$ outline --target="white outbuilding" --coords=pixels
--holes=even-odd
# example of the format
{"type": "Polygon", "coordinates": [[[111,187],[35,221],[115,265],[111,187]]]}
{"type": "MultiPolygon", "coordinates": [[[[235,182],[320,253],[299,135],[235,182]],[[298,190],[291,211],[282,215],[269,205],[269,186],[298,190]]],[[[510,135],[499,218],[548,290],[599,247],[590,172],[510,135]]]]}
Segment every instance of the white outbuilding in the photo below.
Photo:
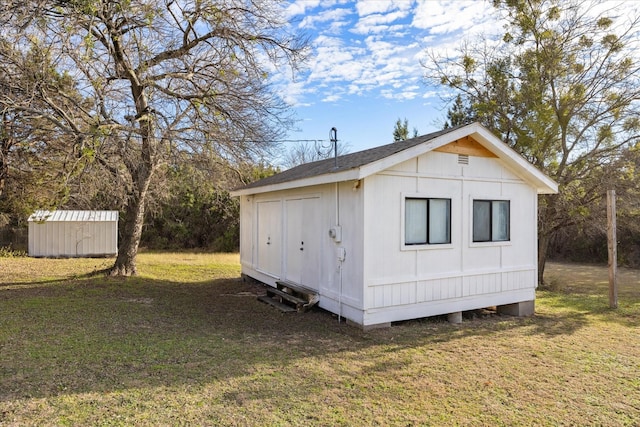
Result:
{"type": "Polygon", "coordinates": [[[233,192],[240,200],[240,255],[243,274],[273,287],[288,283],[309,289],[316,293],[319,306],[363,327],[386,326],[396,321],[446,314],[455,320],[464,311],[491,307],[515,315],[533,315],[537,277],[537,218],[538,194],[556,194],[558,185],[481,125],[475,123],[329,159],[305,164],[250,184],[233,192]]]}
{"type": "Polygon", "coordinates": [[[36,257],[95,257],[112,256],[117,254],[118,220],[119,215],[118,211],[68,210],[37,210],[28,219],[28,250],[29,256],[36,257]]]}

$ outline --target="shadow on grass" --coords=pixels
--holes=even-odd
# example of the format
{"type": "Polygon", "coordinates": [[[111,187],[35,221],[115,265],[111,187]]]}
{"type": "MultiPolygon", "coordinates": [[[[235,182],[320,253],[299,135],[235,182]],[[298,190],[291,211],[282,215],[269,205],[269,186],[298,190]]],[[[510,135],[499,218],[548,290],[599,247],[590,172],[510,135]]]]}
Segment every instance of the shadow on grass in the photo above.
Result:
{"type": "Polygon", "coordinates": [[[526,327],[532,333],[549,335],[570,334],[587,324],[586,314],[571,309],[567,314],[538,316],[525,319],[491,316],[453,325],[439,319],[422,319],[402,323],[391,328],[365,332],[337,321],[335,316],[319,308],[303,314],[283,314],[257,301],[256,296],[264,293],[264,286],[235,279],[220,279],[199,283],[179,283],[139,278],[123,279],[92,275],[60,282],[7,284],[0,291],[2,326],[0,333],[0,401],[74,393],[119,391],[124,389],[183,385],[200,385],[223,379],[253,375],[256,366],[270,366],[274,373],[303,359],[364,350],[374,346],[387,346],[390,350],[446,342],[471,336],[490,336],[498,332],[526,327]]]}

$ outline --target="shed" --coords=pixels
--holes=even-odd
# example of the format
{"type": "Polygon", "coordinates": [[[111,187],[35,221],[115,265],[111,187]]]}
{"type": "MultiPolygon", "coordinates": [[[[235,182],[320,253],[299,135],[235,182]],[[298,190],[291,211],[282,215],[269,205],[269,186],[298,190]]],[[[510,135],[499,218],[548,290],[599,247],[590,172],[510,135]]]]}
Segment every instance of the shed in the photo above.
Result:
{"type": "Polygon", "coordinates": [[[118,211],[72,210],[37,210],[28,219],[28,252],[31,257],[91,257],[112,256],[117,254],[118,219],[119,215],[118,211]]]}
{"type": "Polygon", "coordinates": [[[387,326],[392,322],[444,314],[458,316],[464,311],[492,307],[514,315],[533,315],[537,277],[537,218],[538,194],[557,193],[558,184],[537,169],[483,126],[474,123],[342,156],[301,165],[235,190],[232,194],[240,198],[240,253],[242,273],[271,286],[283,281],[304,286],[316,292],[319,306],[364,327],[387,326]]]}

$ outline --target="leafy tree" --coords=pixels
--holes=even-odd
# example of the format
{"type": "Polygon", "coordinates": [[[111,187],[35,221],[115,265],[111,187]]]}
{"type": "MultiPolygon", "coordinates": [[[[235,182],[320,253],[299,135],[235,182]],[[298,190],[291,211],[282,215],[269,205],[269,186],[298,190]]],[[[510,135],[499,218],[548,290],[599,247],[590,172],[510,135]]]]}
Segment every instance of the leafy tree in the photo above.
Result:
{"type": "MultiPolygon", "coordinates": [[[[44,49],[56,60],[51,65],[59,75],[72,79],[90,104],[72,112],[70,106],[56,104],[58,113],[66,118],[60,127],[76,136],[72,144],[110,173],[113,185],[122,185],[126,193],[118,255],[111,273],[115,275],[136,274],[135,260],[143,228],[146,207],[152,200],[149,192],[154,180],[180,151],[212,156],[235,162],[255,156],[272,147],[267,141],[277,140],[290,124],[286,106],[268,85],[267,62],[294,67],[303,59],[305,41],[285,32],[280,3],[268,0],[206,0],[191,2],[168,0],[135,0],[124,2],[105,0],[6,0],[0,7],[0,22],[4,23],[3,31],[8,42],[23,49],[44,49]]],[[[65,97],[64,89],[57,86],[57,96],[65,97]]]]}
{"type": "Polygon", "coordinates": [[[560,230],[583,222],[600,202],[610,181],[601,181],[597,174],[621,159],[626,149],[638,143],[640,132],[640,70],[637,57],[639,18],[616,10],[596,8],[597,4],[578,1],[540,0],[495,0],[494,4],[509,25],[501,43],[484,40],[479,44],[464,44],[456,57],[438,57],[432,53],[430,62],[426,64],[429,80],[453,88],[468,102],[481,122],[559,183],[561,193],[556,196],[542,196],[539,201],[539,281],[542,281],[549,242],[560,230]]]}
{"type": "MultiPolygon", "coordinates": [[[[394,143],[395,142],[403,141],[409,138],[409,132],[408,119],[405,118],[403,123],[399,117],[398,119],[393,132],[394,143]]],[[[418,130],[414,126],[413,130],[412,137],[418,137],[418,130]]]]}
{"type": "Polygon", "coordinates": [[[393,133],[394,142],[402,141],[408,139],[408,121],[406,117],[403,123],[399,117],[396,122],[395,127],[393,133]]]}
{"type": "MultiPolygon", "coordinates": [[[[617,201],[618,253],[618,260],[622,264],[634,267],[640,267],[640,223],[637,219],[640,215],[640,185],[638,187],[640,167],[640,151],[638,146],[624,149],[623,154],[613,161],[594,170],[590,175],[590,180],[599,181],[602,188],[615,189],[617,201]]],[[[560,230],[551,240],[550,253],[559,258],[582,262],[607,262],[608,257],[607,246],[607,223],[606,198],[599,198],[595,203],[582,213],[585,217],[583,221],[579,221],[560,230]]]]}
{"type": "Polygon", "coordinates": [[[145,227],[141,239],[141,244],[153,249],[205,249],[213,251],[237,251],[239,247],[239,201],[229,195],[229,189],[275,174],[279,171],[270,166],[259,163],[234,166],[221,158],[183,153],[182,157],[171,166],[163,171],[166,175],[162,180],[163,186],[156,189],[158,196],[153,198],[154,203],[146,213],[145,227]]]}
{"type": "Polygon", "coordinates": [[[220,174],[229,175],[229,170],[214,164],[209,170],[193,164],[184,162],[169,170],[166,182],[167,197],[159,201],[157,207],[147,212],[146,226],[141,239],[142,244],[158,249],[201,248],[216,251],[229,251],[238,250],[239,236],[239,206],[238,201],[230,197],[226,180],[221,178],[220,174]]]}
{"type": "Polygon", "coordinates": [[[458,93],[452,105],[447,112],[447,120],[444,125],[444,129],[446,129],[468,124],[477,120],[476,115],[471,106],[463,100],[463,97],[458,93]]]}

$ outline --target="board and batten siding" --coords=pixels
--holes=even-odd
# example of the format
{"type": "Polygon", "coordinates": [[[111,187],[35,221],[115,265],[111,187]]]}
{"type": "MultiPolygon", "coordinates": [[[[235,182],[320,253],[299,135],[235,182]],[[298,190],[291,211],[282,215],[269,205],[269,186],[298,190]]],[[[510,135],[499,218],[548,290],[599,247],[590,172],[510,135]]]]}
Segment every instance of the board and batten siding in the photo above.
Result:
{"type": "Polygon", "coordinates": [[[537,192],[495,158],[469,156],[469,164],[458,164],[458,155],[450,153],[429,152],[367,178],[364,200],[365,223],[364,314],[366,324],[373,324],[401,320],[410,316],[420,317],[473,309],[534,299],[537,282],[537,192]],[[451,198],[451,244],[421,246],[417,248],[404,245],[404,201],[406,197],[451,198]],[[472,237],[473,199],[510,200],[510,240],[505,242],[474,243],[472,237]]]}

